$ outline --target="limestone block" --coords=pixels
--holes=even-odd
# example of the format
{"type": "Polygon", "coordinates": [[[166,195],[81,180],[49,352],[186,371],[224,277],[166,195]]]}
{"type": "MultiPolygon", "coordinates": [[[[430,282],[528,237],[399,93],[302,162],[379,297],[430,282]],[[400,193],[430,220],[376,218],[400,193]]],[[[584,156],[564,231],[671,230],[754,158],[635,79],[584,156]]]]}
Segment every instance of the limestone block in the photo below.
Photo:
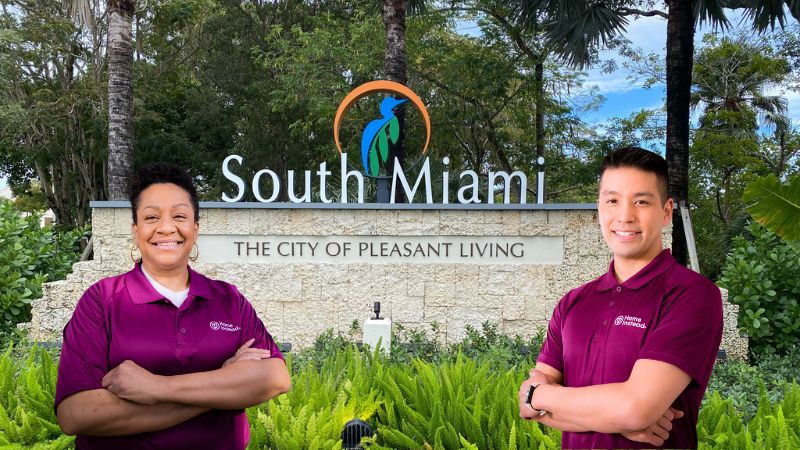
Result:
{"type": "MultiPolygon", "coordinates": [[[[455,284],[453,283],[432,281],[428,281],[424,283],[425,288],[424,293],[425,298],[435,298],[440,299],[440,301],[448,302],[448,304],[452,304],[452,300],[456,299],[455,284]]],[[[445,305],[436,305],[440,307],[445,305]]]]}
{"type": "Polygon", "coordinates": [[[546,330],[547,322],[539,320],[530,319],[509,320],[503,320],[501,327],[502,333],[511,336],[520,336],[526,339],[529,339],[536,335],[539,329],[545,328],[546,330]]]}
{"type": "Polygon", "coordinates": [[[547,223],[547,212],[543,210],[528,210],[524,211],[520,211],[519,235],[524,236],[549,236],[550,234],[549,227],[547,223]]]}
{"type": "Polygon", "coordinates": [[[348,266],[344,264],[327,263],[319,264],[319,273],[320,281],[325,285],[349,283],[349,271],[348,266]]]}
{"type": "Polygon", "coordinates": [[[524,314],[519,318],[523,317],[529,320],[540,322],[548,322],[551,316],[554,303],[551,302],[541,296],[530,295],[523,298],[525,304],[524,309],[524,314]]]}
{"type": "Polygon", "coordinates": [[[205,224],[201,224],[200,231],[206,234],[228,234],[228,216],[229,210],[225,209],[209,209],[204,212],[201,210],[201,214],[205,213],[205,224]]]}
{"type": "Polygon", "coordinates": [[[229,210],[225,222],[225,226],[227,234],[240,235],[248,234],[250,230],[250,219],[251,209],[243,209],[239,210],[229,210]]]}
{"type": "Polygon", "coordinates": [[[424,319],[425,297],[419,297],[397,296],[391,296],[384,301],[381,305],[385,304],[388,311],[387,317],[391,318],[393,322],[406,323],[419,323],[424,319]]]}
{"type": "Polygon", "coordinates": [[[286,342],[290,341],[285,325],[284,303],[275,301],[266,301],[262,302],[251,302],[258,313],[259,317],[265,325],[268,331],[278,342],[286,342]]]}
{"type": "Polygon", "coordinates": [[[323,333],[326,329],[335,328],[337,314],[336,310],[326,303],[318,301],[310,301],[308,302],[300,301],[298,302],[290,302],[284,303],[284,321],[285,339],[291,342],[298,348],[304,348],[310,346],[318,335],[323,333]]]}
{"type": "Polygon", "coordinates": [[[304,301],[316,301],[321,300],[321,293],[323,286],[319,273],[319,267],[312,264],[294,265],[293,277],[300,280],[302,292],[301,297],[304,301]]]}
{"type": "Polygon", "coordinates": [[[723,304],[723,336],[720,348],[726,351],[727,357],[733,359],[746,360],[749,349],[749,343],[746,335],[742,335],[739,331],[737,322],[738,318],[739,306],[728,301],[728,289],[720,288],[723,304]]]}
{"type": "Polygon", "coordinates": [[[501,322],[501,312],[499,308],[471,308],[455,307],[447,311],[447,343],[453,343],[458,342],[464,338],[466,334],[466,326],[469,325],[477,329],[481,329],[481,324],[486,321],[498,324],[501,322]]]}
{"type": "Polygon", "coordinates": [[[407,267],[407,277],[408,281],[407,288],[407,295],[412,296],[425,296],[425,283],[430,280],[431,271],[427,265],[417,264],[413,264],[408,266],[407,267]]]}
{"type": "Polygon", "coordinates": [[[94,209],[92,212],[92,232],[95,237],[101,234],[110,233],[114,228],[114,223],[115,210],[110,208],[105,208],[103,209],[94,209]]]}
{"type": "Polygon", "coordinates": [[[547,216],[548,232],[553,233],[549,235],[563,235],[566,231],[566,211],[560,210],[552,210],[547,212],[547,216]]]}
{"type": "Polygon", "coordinates": [[[247,234],[256,236],[277,235],[283,235],[289,232],[290,227],[284,210],[254,209],[250,213],[249,225],[247,234]]]}
{"type": "Polygon", "coordinates": [[[378,211],[377,223],[375,224],[378,235],[387,236],[396,236],[397,234],[399,211],[386,210],[378,211]]]}
{"type": "Polygon", "coordinates": [[[480,288],[479,294],[484,295],[493,295],[497,296],[510,295],[514,294],[514,286],[512,282],[508,282],[514,277],[514,270],[510,269],[506,266],[483,266],[479,272],[480,288]]]}
{"type": "Polygon", "coordinates": [[[353,235],[378,235],[379,211],[375,210],[353,210],[353,235]]]}
{"type": "Polygon", "coordinates": [[[511,320],[518,320],[526,318],[530,315],[526,308],[526,298],[535,296],[530,295],[528,296],[517,294],[502,297],[503,300],[500,306],[502,313],[502,318],[504,321],[511,320]]]}
{"type": "Polygon", "coordinates": [[[113,210],[114,212],[114,225],[113,230],[111,234],[119,236],[119,235],[123,235],[128,236],[132,235],[132,215],[130,209],[117,208],[113,210]]]}
{"type": "Polygon", "coordinates": [[[470,215],[470,211],[448,210],[440,210],[440,235],[477,235],[481,233],[480,215],[470,215]]]}

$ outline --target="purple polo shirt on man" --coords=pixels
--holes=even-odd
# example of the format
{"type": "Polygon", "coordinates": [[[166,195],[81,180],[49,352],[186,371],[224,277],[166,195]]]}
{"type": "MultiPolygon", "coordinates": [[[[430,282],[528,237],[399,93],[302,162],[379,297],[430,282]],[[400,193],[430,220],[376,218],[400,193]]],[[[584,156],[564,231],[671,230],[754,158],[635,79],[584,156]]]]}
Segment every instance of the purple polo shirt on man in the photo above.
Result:
{"type": "MultiPolygon", "coordinates": [[[[709,380],[722,335],[722,305],[720,291],[711,281],[677,263],[668,250],[664,251],[631,278],[622,283],[615,281],[613,260],[606,274],[568,293],[557,306],[549,325],[547,336],[537,360],[560,371],[564,377],[563,386],[576,387],[622,382],[628,380],[637,359],[656,360],[672,364],[691,376],[691,382],[671,406],[686,413],[684,417],[673,421],[673,428],[663,448],[697,448],[696,426],[700,405],[709,380]]],[[[619,434],[562,432],[563,448],[652,448],[652,445],[631,441],[619,434]]]]}
{"type": "MultiPolygon", "coordinates": [[[[56,388],[55,407],[65,398],[80,391],[102,389],[101,381],[105,374],[125,360],[131,360],[154,374],[167,376],[219,369],[247,339],[255,338],[254,347],[270,350],[272,357],[283,358],[277,346],[250,304],[233,285],[210,279],[190,269],[189,295],[178,309],[153,288],[138,265],[128,273],[104,279],[93,285],[82,296],[69,323],[65,326],[56,388]]],[[[78,436],[76,442],[78,449],[244,449],[249,441],[249,425],[244,410],[211,410],[173,427],[160,431],[117,437],[78,436]]]]}

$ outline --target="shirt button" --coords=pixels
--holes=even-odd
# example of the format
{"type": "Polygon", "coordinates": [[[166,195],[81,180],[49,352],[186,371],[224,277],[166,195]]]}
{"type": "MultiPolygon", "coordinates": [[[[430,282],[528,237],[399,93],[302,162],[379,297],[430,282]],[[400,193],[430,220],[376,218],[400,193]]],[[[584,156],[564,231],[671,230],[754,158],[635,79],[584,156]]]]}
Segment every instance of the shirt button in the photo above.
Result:
{"type": "Polygon", "coordinates": [[[603,326],[607,326],[608,322],[608,320],[604,320],[602,323],[603,326]]]}
{"type": "Polygon", "coordinates": [[[188,331],[184,328],[181,328],[180,331],[182,334],[186,334],[187,332],[188,331]]]}
{"type": "Polygon", "coordinates": [[[610,301],[609,304],[610,307],[612,307],[616,304],[615,303],[614,301],[610,301]]]}
{"type": "Polygon", "coordinates": [[[620,292],[622,291],[622,287],[621,286],[617,286],[616,288],[616,292],[620,292]]]}

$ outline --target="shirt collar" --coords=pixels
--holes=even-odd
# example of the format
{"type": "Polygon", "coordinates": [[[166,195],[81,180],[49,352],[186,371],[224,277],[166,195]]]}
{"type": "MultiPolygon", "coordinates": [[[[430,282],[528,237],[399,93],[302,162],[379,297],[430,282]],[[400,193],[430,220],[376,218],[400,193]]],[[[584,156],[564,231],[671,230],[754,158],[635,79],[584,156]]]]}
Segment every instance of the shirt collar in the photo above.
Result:
{"type": "Polygon", "coordinates": [[[638,289],[642,287],[676,263],[675,259],[673,258],[669,249],[665,249],[642,269],[623,283],[618,283],[614,274],[614,260],[611,261],[608,272],[601,278],[597,286],[596,291],[602,291],[609,290],[618,285],[620,285],[628,289],[638,289]]]}
{"type": "MultiPolygon", "coordinates": [[[[156,291],[147,279],[141,269],[141,263],[137,263],[133,269],[126,274],[126,285],[130,296],[134,304],[143,304],[155,302],[164,299],[163,295],[156,291]]],[[[187,299],[196,298],[201,298],[210,299],[214,297],[213,291],[208,279],[188,267],[189,273],[189,291],[187,299]]]]}

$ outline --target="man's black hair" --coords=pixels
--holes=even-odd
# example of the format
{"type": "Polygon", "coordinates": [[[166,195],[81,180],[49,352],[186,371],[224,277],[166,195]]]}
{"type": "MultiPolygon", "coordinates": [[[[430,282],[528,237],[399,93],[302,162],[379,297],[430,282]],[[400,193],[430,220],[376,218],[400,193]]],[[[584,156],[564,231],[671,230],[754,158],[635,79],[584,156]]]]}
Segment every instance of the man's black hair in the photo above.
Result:
{"type": "Polygon", "coordinates": [[[647,172],[654,173],[657,178],[658,188],[662,203],[666,202],[669,197],[668,193],[669,179],[668,166],[666,161],[663,157],[656,153],[639,147],[624,147],[615,150],[604,157],[600,173],[600,179],[607,169],[611,169],[625,167],[635,168],[647,172]]]}
{"type": "Polygon", "coordinates": [[[172,164],[162,163],[154,163],[143,166],[139,169],[134,176],[130,189],[129,198],[131,205],[133,223],[137,224],[137,211],[139,204],[141,193],[150,186],[154,184],[165,183],[169,183],[174,184],[183,189],[189,194],[194,211],[194,218],[195,222],[199,222],[199,201],[197,191],[192,178],[183,168],[172,164]]]}

